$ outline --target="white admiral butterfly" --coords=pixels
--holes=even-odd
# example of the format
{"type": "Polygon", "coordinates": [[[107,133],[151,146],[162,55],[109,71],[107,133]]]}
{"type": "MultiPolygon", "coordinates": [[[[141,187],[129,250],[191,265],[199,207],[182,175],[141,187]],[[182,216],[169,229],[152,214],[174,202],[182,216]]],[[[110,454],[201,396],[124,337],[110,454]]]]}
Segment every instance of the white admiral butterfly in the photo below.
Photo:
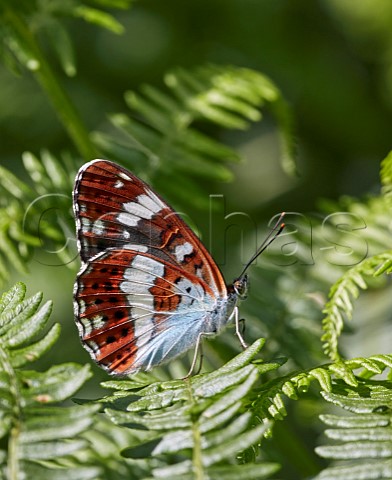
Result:
{"type": "Polygon", "coordinates": [[[275,235],[269,236],[247,265],[239,278],[227,287],[218,267],[204,246],[184,221],[156,194],[141,180],[124,168],[105,160],[95,160],[84,165],[77,174],[73,195],[78,244],[82,265],[76,281],[74,293],[75,315],[83,345],[98,364],[113,374],[129,374],[152,368],[169,361],[193,347],[196,349],[191,371],[195,366],[197,351],[203,336],[216,334],[234,317],[238,337],[244,349],[246,345],[240,333],[237,302],[246,297],[247,283],[246,269],[283,229],[282,215],[272,231],[275,235]]]}

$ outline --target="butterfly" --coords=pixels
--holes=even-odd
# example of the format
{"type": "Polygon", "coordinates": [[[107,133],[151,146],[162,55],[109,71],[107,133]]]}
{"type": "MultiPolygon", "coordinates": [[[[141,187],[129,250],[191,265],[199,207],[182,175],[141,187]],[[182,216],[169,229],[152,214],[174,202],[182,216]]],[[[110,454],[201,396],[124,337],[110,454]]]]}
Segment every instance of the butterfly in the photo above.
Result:
{"type": "Polygon", "coordinates": [[[284,224],[274,227],[276,234],[272,239],[268,237],[237,279],[231,285],[226,285],[222,273],[203,244],[190,228],[170,206],[143,181],[121,166],[107,160],[94,160],[82,166],[76,177],[73,195],[73,201],[77,230],[77,242],[82,264],[74,288],[74,311],[82,343],[93,359],[109,373],[123,375],[146,371],[169,361],[195,346],[195,353],[190,372],[194,369],[202,338],[219,333],[234,318],[238,338],[242,346],[247,348],[240,331],[238,303],[247,296],[248,278],[244,271],[281,231],[284,224]]]}

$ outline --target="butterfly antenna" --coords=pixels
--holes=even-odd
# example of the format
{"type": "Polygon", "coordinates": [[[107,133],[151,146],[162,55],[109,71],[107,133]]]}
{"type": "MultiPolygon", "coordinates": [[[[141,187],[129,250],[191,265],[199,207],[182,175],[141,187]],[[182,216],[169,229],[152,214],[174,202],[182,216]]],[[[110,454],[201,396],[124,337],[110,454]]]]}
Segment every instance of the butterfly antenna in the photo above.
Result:
{"type": "Polygon", "coordinates": [[[254,255],[253,255],[244,268],[239,278],[241,278],[244,274],[248,268],[259,255],[268,248],[269,245],[278,237],[285,227],[285,225],[282,221],[285,215],[285,212],[282,212],[279,217],[279,218],[275,224],[272,229],[263,242],[254,255]]]}

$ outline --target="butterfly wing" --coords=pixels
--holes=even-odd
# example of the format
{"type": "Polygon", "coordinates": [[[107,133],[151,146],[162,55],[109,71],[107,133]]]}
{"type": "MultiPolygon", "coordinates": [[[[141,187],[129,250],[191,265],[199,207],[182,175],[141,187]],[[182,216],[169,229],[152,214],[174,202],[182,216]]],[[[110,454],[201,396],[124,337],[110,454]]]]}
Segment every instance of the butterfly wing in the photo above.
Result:
{"type": "Polygon", "coordinates": [[[147,370],[184,352],[195,345],[199,334],[203,332],[215,332],[221,328],[233,307],[227,300],[227,289],[220,271],[203,245],[181,218],[143,182],[128,171],[108,161],[97,160],[83,166],[77,177],[74,192],[74,204],[79,248],[82,261],[82,267],[75,286],[75,314],[83,344],[95,360],[109,371],[116,374],[133,373],[141,369],[147,370]]]}
{"type": "Polygon", "coordinates": [[[80,335],[86,348],[94,359],[111,373],[122,374],[134,373],[141,369],[146,370],[174,358],[194,346],[201,331],[215,332],[222,316],[226,318],[225,308],[217,308],[219,301],[212,290],[202,279],[186,272],[179,267],[146,253],[133,251],[126,249],[111,249],[98,255],[84,266],[79,275],[75,293],[75,305],[80,335]]]}
{"type": "Polygon", "coordinates": [[[74,206],[77,225],[77,236],[82,262],[86,262],[97,254],[110,248],[135,250],[150,254],[164,261],[179,266],[184,270],[203,279],[218,295],[226,292],[226,286],[221,272],[204,246],[189,227],[167,203],[151,190],[149,186],[127,170],[111,162],[103,160],[94,160],[81,168],[76,179],[74,191],[74,206]]]}

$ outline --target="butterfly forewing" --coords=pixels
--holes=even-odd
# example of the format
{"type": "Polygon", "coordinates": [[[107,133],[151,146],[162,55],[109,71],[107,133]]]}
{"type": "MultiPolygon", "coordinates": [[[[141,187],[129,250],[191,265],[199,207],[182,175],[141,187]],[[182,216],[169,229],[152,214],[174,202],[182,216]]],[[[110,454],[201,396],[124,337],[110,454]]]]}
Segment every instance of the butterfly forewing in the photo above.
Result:
{"type": "Polygon", "coordinates": [[[132,373],[141,369],[147,370],[184,352],[196,344],[199,334],[205,332],[216,332],[226,321],[234,306],[234,302],[228,302],[226,285],[217,266],[198,238],[178,215],[142,181],[128,171],[108,161],[97,160],[83,166],[76,179],[74,193],[74,203],[78,242],[82,263],[75,287],[75,313],[83,344],[97,362],[113,373],[132,373]]]}
{"type": "Polygon", "coordinates": [[[111,162],[97,160],[85,165],[79,172],[76,180],[74,194],[75,215],[77,220],[78,240],[82,261],[86,261],[97,254],[110,248],[118,248],[135,250],[151,254],[166,261],[180,266],[185,270],[205,280],[218,294],[226,290],[224,279],[215,263],[206,249],[189,227],[169,206],[142,181],[125,169],[111,162]]]}

